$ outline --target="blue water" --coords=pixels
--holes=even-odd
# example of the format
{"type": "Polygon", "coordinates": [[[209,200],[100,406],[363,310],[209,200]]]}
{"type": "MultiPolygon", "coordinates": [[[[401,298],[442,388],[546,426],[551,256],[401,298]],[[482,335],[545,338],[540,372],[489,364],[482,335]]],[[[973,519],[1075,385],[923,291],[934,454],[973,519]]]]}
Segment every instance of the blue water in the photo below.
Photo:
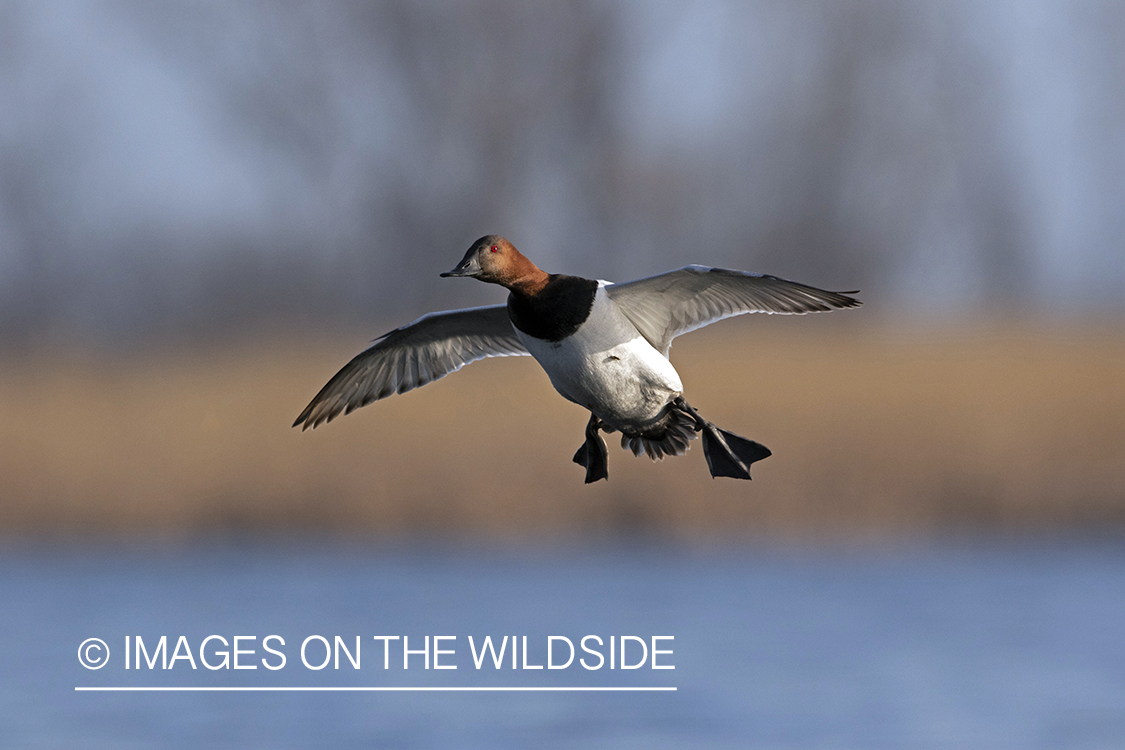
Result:
{"type": "MultiPolygon", "coordinates": [[[[0,551],[0,746],[16,748],[237,748],[356,747],[421,748],[1125,748],[1125,544],[1112,540],[977,542],[881,549],[806,549],[756,546],[705,552],[644,546],[591,550],[386,549],[355,544],[272,541],[213,543],[148,549],[7,544],[0,551]],[[543,664],[547,635],[567,636],[577,645],[583,636],[675,636],[658,644],[675,670],[585,670],[576,663],[564,670],[474,668],[466,636],[528,635],[530,665],[543,664]],[[263,636],[282,635],[287,662],[282,670],[208,670],[181,659],[170,669],[124,669],[125,636],[142,636],[148,651],[166,634],[171,648],[182,634],[198,663],[200,642],[211,635],[256,635],[241,663],[261,664],[263,636]],[[675,686],[677,692],[517,693],[212,693],[88,693],[75,686],[675,686]],[[309,670],[300,663],[300,642],[312,634],[361,641],[361,666],[309,670]],[[426,635],[457,635],[441,658],[457,670],[425,670],[421,654],[403,671],[397,644],[385,670],[383,648],[373,635],[409,636],[411,649],[421,648],[426,635]],[[111,653],[105,668],[87,671],[77,660],[78,645],[89,636],[103,638],[111,653]]],[[[326,654],[315,642],[308,653],[313,664],[326,654]]],[[[640,648],[631,640],[627,661],[640,660],[640,648]]]]}

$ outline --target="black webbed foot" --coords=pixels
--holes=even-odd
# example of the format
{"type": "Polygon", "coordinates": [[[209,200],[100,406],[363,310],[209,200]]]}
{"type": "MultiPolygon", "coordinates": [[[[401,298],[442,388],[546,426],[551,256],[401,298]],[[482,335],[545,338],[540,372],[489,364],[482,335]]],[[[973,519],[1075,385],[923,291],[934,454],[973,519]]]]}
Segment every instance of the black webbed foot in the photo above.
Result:
{"type": "Polygon", "coordinates": [[[755,462],[772,455],[771,451],[759,443],[720,429],[712,423],[702,418],[681,396],[675,403],[695,419],[697,431],[701,431],[703,436],[703,448],[709,469],[713,477],[727,477],[751,480],[749,467],[755,462]]]}
{"type": "Polygon", "coordinates": [[[585,467],[587,471],[585,481],[588,484],[604,479],[608,480],[608,452],[605,442],[598,433],[602,422],[592,413],[585,432],[586,440],[573,457],[574,462],[585,467]]]}

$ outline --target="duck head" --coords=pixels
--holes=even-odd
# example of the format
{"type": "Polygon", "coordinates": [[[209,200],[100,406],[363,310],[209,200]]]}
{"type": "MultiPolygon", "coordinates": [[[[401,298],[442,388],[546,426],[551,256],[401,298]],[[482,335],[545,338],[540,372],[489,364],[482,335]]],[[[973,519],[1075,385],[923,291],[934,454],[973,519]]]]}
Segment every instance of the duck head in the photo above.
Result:
{"type": "Polygon", "coordinates": [[[442,277],[468,277],[504,286],[511,291],[532,294],[540,290],[547,283],[548,275],[523,255],[506,239],[497,235],[488,235],[477,240],[469,249],[460,263],[452,270],[441,274],[442,277]]]}

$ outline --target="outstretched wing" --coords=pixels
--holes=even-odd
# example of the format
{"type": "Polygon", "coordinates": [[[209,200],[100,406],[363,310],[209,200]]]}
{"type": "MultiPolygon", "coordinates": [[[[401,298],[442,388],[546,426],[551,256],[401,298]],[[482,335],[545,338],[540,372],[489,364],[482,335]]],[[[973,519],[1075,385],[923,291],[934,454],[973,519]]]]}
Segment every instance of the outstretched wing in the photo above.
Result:
{"type": "Polygon", "coordinates": [[[606,286],[607,294],[653,346],[666,355],[674,337],[728,317],[753,312],[783,314],[803,314],[860,306],[862,302],[846,295],[857,293],[827,291],[772,276],[696,265],[691,265],[674,271],[635,281],[606,286]]]}
{"type": "Polygon", "coordinates": [[[528,355],[509,320],[505,304],[428,314],[379,338],[375,344],[351,360],[326,384],[295,421],[293,426],[314,427],[395,393],[403,393],[443,377],[476,360],[492,356],[515,356],[528,355]]]}

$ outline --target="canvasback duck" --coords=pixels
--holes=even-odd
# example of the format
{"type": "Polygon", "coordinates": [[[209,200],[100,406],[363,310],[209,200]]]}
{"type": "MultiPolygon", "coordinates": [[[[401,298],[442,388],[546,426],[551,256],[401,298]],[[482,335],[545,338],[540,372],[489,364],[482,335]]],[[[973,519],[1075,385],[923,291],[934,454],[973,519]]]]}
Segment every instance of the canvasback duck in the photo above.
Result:
{"type": "Polygon", "coordinates": [[[606,445],[598,432],[621,432],[623,448],[654,459],[684,454],[699,432],[711,476],[750,479],[750,465],[772,454],[764,445],[721,429],[703,418],[684,400],[681,380],[667,356],[674,337],[725,318],[747,313],[801,314],[860,306],[853,292],[831,292],[767,275],[693,265],[655,276],[620,284],[544,272],[501,236],[487,235],[474,243],[457,266],[442,277],[470,277],[509,289],[507,304],[432,313],[382,336],[340,370],[297,417],[293,427],[312,428],[382,398],[423,386],[483,357],[533,355],[562,396],[590,411],[584,442],[572,460],[586,469],[586,484],[608,478],[606,445]]]}

